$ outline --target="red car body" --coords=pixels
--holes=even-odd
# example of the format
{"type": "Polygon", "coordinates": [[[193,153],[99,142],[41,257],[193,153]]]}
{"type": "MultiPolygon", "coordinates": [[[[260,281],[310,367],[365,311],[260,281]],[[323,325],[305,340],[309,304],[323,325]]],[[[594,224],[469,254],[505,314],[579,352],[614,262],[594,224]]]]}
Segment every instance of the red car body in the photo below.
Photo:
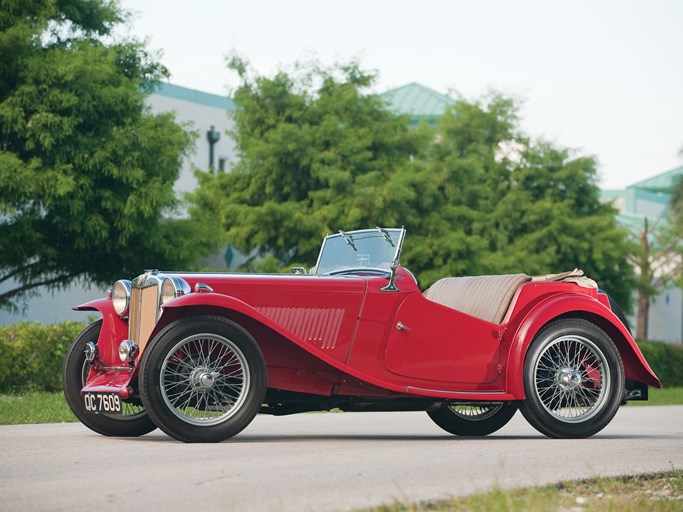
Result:
{"type": "MultiPolygon", "coordinates": [[[[261,352],[265,366],[263,405],[256,412],[279,414],[339,407],[345,410],[437,410],[450,407],[449,414],[459,405],[470,408],[456,419],[478,418],[480,407],[486,413],[503,405],[525,404],[530,384],[525,385],[525,366],[531,345],[550,324],[564,320],[569,326],[589,324],[608,336],[623,362],[623,382],[614,371],[611,382],[620,385],[618,401],[647,397],[647,387],[660,385],[623,322],[612,309],[609,297],[596,288],[560,280],[526,281],[514,287],[501,321],[495,323],[426,298],[410,272],[397,265],[399,247],[392,269],[360,268],[342,270],[341,274],[263,275],[208,273],[160,273],[161,278],[180,278],[195,292],[182,294],[162,305],[156,322],[140,321],[134,356],[123,366],[120,344],[131,337],[130,317],[116,313],[111,297],[82,304],[74,309],[101,312],[103,319],[96,341],[96,356],[90,363],[77,394],[93,397],[118,395],[122,401],[154,409],[161,406],[141,388],[140,369],[148,351],[163,334],[192,319],[224,319],[247,333],[261,352]],[[386,289],[390,281],[396,289],[386,289]]],[[[153,421],[146,427],[158,426],[183,441],[221,441],[237,432],[205,433],[217,425],[181,425],[180,433],[171,425],[177,418],[150,413],[153,421]]],[[[583,393],[584,388],[607,386],[589,363],[572,374],[569,363],[555,369],[555,388],[583,393]]],[[[117,432],[117,428],[89,424],[97,415],[83,413],[72,385],[70,404],[81,420],[95,430],[110,435],[135,435],[117,432]]],[[[193,380],[195,389],[209,393],[219,372],[205,372],[193,380]]],[[[564,431],[541,426],[539,430],[554,437],[572,437],[573,417],[564,431]]],[[[150,375],[167,365],[170,355],[148,371],[150,375]]],[[[592,436],[594,427],[579,432],[576,437],[592,436]]],[[[100,416],[122,422],[118,417],[99,410],[100,416]]],[[[145,309],[144,296],[136,307],[145,309]]],[[[592,338],[581,333],[579,340],[592,338]]],[[[562,406],[586,408],[579,404],[562,406]]]]}

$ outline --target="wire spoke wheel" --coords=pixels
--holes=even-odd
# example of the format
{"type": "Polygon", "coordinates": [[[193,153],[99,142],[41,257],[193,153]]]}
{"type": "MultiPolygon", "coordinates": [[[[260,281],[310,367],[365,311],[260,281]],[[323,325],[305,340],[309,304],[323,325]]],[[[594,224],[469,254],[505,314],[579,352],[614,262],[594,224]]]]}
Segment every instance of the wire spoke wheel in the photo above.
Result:
{"type": "Polygon", "coordinates": [[[603,429],[616,414],[624,393],[624,370],[620,355],[613,341],[596,325],[584,319],[564,318],[551,323],[539,332],[531,343],[525,360],[523,377],[526,399],[520,406],[522,413],[535,428],[549,437],[568,438],[588,437],[603,429]]]}
{"type": "Polygon", "coordinates": [[[535,366],[535,391],[544,408],[554,417],[569,423],[584,421],[597,413],[610,392],[612,382],[611,373],[605,355],[593,342],[581,335],[559,337],[547,346],[540,355],[535,366]]]}
{"type": "Polygon", "coordinates": [[[84,350],[88,342],[94,342],[98,340],[102,324],[101,320],[88,326],[74,341],[68,350],[65,359],[63,371],[63,379],[64,393],[67,403],[74,414],[85,426],[98,433],[109,436],[132,437],[140,436],[150,432],[156,428],[138,397],[133,396],[121,401],[122,407],[122,414],[96,414],[86,411],[81,391],[87,381],[92,366],[85,358],[84,350]]]}
{"type": "Polygon", "coordinates": [[[447,407],[456,415],[470,421],[481,421],[493,417],[503,406],[502,404],[492,405],[484,405],[454,404],[447,407]]]}
{"type": "Polygon", "coordinates": [[[509,402],[485,403],[445,402],[439,409],[426,412],[434,422],[445,431],[458,436],[485,436],[497,431],[509,422],[517,410],[516,404],[509,402]]]}
{"type": "Polygon", "coordinates": [[[233,321],[217,316],[199,316],[179,319],[160,332],[151,342],[143,355],[140,373],[140,385],[142,402],[150,416],[165,433],[183,442],[220,442],[237,434],[249,424],[259,411],[265,395],[267,379],[265,360],[257,343],[247,331],[233,321]]]}
{"type": "Polygon", "coordinates": [[[245,401],[250,379],[250,371],[243,353],[233,342],[226,338],[215,334],[197,334],[179,342],[170,350],[162,366],[160,374],[160,386],[163,398],[170,410],[178,417],[187,423],[195,425],[214,425],[225,421],[238,411],[245,401]]]}

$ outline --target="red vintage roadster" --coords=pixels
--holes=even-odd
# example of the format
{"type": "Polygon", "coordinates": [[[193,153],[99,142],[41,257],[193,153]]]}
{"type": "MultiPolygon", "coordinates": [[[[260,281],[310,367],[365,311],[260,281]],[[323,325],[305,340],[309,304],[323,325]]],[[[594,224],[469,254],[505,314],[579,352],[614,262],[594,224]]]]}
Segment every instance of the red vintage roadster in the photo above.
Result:
{"type": "Polygon", "coordinates": [[[292,275],[185,273],[148,271],[130,281],[118,280],[108,297],[81,305],[74,309],[101,312],[102,319],[87,327],[72,344],[65,359],[63,379],[66,399],[78,419],[93,431],[112,436],[140,436],[157,428],[184,442],[221,442],[241,432],[258,413],[280,415],[337,408],[346,411],[425,411],[439,427],[455,435],[483,436],[501,429],[519,409],[531,425],[543,434],[557,438],[585,438],[602,430],[626,401],[647,399],[648,386],[661,386],[633,340],[619,308],[580,271],[537,277],[524,274],[442,278],[422,293],[413,275],[398,262],[406,230],[375,228],[326,236],[314,269],[295,268],[292,275]]]}

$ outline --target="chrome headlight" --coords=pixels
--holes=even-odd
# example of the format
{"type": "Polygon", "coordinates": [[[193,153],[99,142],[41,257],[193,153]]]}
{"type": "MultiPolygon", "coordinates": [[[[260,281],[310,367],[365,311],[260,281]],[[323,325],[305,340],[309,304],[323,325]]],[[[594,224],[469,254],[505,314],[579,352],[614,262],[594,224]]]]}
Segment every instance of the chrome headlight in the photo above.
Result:
{"type": "Polygon", "coordinates": [[[181,278],[175,276],[165,277],[162,283],[160,292],[162,305],[180,296],[191,293],[191,289],[188,283],[181,278]]]}
{"type": "Polygon", "coordinates": [[[139,351],[138,345],[129,340],[125,340],[120,343],[118,353],[119,351],[119,357],[122,362],[130,361],[136,358],[139,351]]]}
{"type": "Polygon", "coordinates": [[[131,290],[131,282],[127,280],[119,280],[114,285],[111,296],[112,300],[112,304],[115,311],[119,316],[125,316],[128,312],[130,302],[131,290]]]}
{"type": "Polygon", "coordinates": [[[91,341],[86,344],[84,351],[86,362],[93,363],[97,356],[98,352],[97,345],[91,341]]]}

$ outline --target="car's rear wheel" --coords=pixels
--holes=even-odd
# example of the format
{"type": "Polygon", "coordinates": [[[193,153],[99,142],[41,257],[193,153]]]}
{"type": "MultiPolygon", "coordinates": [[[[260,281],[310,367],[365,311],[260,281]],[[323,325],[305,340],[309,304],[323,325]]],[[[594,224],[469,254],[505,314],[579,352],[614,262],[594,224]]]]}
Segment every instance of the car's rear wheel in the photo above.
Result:
{"type": "Polygon", "coordinates": [[[107,436],[136,437],[153,431],[156,427],[147,414],[139,400],[134,398],[122,401],[122,415],[95,414],[85,411],[85,404],[80,392],[85,384],[91,368],[90,363],[86,360],[84,351],[87,343],[91,341],[97,343],[103,321],[99,320],[85,328],[73,342],[67,352],[63,368],[63,385],[64,393],[67,403],[74,414],[84,425],[94,431],[107,436]]]}
{"type": "Polygon", "coordinates": [[[624,396],[624,375],[623,364],[617,348],[607,334],[594,324],[584,319],[564,318],[551,323],[540,331],[530,345],[524,364],[524,386],[526,399],[519,407],[529,423],[542,433],[552,438],[582,438],[591,436],[603,429],[612,420],[624,396]]]}
{"type": "Polygon", "coordinates": [[[497,431],[508,423],[517,411],[517,407],[514,403],[482,404],[450,403],[444,403],[442,407],[433,411],[428,411],[429,417],[442,429],[452,434],[462,436],[485,436],[497,431]]]}
{"type": "Polygon", "coordinates": [[[251,422],[260,409],[266,391],[266,365],[260,349],[251,336],[237,324],[221,317],[206,316],[176,321],[158,335],[142,356],[140,383],[142,401],[155,423],[170,436],[185,442],[220,442],[237,434],[251,422]]]}

